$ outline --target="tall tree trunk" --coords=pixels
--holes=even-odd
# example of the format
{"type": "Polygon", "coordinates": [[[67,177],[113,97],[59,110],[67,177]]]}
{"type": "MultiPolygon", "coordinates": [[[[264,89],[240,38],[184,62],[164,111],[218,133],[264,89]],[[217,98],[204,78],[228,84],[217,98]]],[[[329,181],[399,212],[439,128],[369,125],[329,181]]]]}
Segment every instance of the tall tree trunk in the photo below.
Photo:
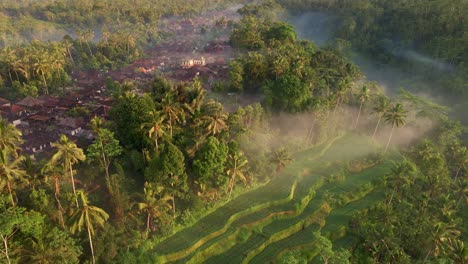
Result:
{"type": "Polygon", "coordinates": [[[172,122],[172,118],[170,115],[169,120],[169,124],[170,132],[170,136],[172,139],[173,131],[172,122]]]}
{"type": "Polygon", "coordinates": [[[358,114],[354,127],[356,129],[358,124],[362,108],[363,102],[362,104],[362,100],[361,102],[358,114]]]}
{"type": "Polygon", "coordinates": [[[57,202],[59,218],[60,226],[61,224],[62,228],[66,228],[65,227],[63,216],[63,208],[59,199],[60,188],[59,186],[58,177],[55,177],[54,182],[54,187],[55,191],[54,196],[57,202]]]}
{"type": "Polygon", "coordinates": [[[390,206],[392,202],[394,194],[395,194],[395,190],[393,190],[389,201],[388,206],[390,206]]]}
{"type": "Polygon", "coordinates": [[[71,177],[72,183],[72,187],[75,198],[75,200],[77,208],[79,207],[78,200],[76,192],[74,178],[73,174],[72,165],[70,161],[69,162],[70,175],[71,177]]]}
{"type": "Polygon", "coordinates": [[[384,154],[386,153],[388,148],[391,141],[391,140],[393,133],[393,132],[395,125],[392,125],[392,127],[390,135],[385,149],[384,154]]]}
{"type": "Polygon", "coordinates": [[[91,49],[88,41],[86,41],[87,46],[90,53],[91,57],[95,57],[94,56],[91,49]]]}
{"type": "Polygon", "coordinates": [[[155,138],[154,142],[155,140],[155,146],[157,154],[159,151],[158,138],[156,134],[155,138]]]}
{"type": "Polygon", "coordinates": [[[146,231],[146,237],[147,239],[149,235],[150,225],[150,217],[151,219],[149,211],[147,215],[146,231]]]}
{"type": "Polygon", "coordinates": [[[457,170],[456,175],[455,173],[454,181],[457,181],[459,173],[462,167],[460,166],[457,170]]]}
{"type": "Polygon", "coordinates": [[[70,50],[71,49],[67,48],[67,52],[73,64],[74,64],[74,60],[70,50]]]}
{"type": "Polygon", "coordinates": [[[5,253],[4,251],[7,261],[8,264],[12,264],[11,263],[9,256],[8,247],[8,243],[7,236],[5,236],[1,235],[1,239],[2,238],[5,249],[5,253]]]}
{"type": "Polygon", "coordinates": [[[175,221],[176,218],[176,212],[175,201],[175,197],[173,194],[172,198],[173,210],[173,217],[175,221]]]}
{"type": "Polygon", "coordinates": [[[382,118],[382,115],[380,115],[377,123],[372,136],[372,139],[374,139],[378,129],[380,123],[382,118]]]}
{"type": "Polygon", "coordinates": [[[45,86],[45,91],[44,89],[45,94],[48,94],[48,88],[44,73],[45,72],[41,71],[42,78],[45,86]]]}
{"type": "Polygon", "coordinates": [[[237,161],[235,158],[234,164],[234,168],[232,178],[231,176],[230,186],[229,199],[231,199],[231,197],[233,189],[235,183],[235,179],[237,172],[237,161]]]}
{"type": "Polygon", "coordinates": [[[90,229],[88,224],[87,223],[88,238],[89,236],[90,247],[92,255],[92,258],[93,264],[95,263],[94,249],[93,246],[92,238],[90,229]]]}
{"type": "Polygon", "coordinates": [[[7,180],[7,186],[10,196],[11,202],[13,207],[15,207],[15,204],[13,194],[11,188],[11,184],[9,180],[7,180]]]}
{"type": "Polygon", "coordinates": [[[432,251],[432,249],[430,250],[429,251],[426,255],[423,261],[423,264],[426,263],[428,258],[432,251]]]}
{"type": "Polygon", "coordinates": [[[13,82],[10,70],[8,70],[9,78],[12,86],[13,82]]]}

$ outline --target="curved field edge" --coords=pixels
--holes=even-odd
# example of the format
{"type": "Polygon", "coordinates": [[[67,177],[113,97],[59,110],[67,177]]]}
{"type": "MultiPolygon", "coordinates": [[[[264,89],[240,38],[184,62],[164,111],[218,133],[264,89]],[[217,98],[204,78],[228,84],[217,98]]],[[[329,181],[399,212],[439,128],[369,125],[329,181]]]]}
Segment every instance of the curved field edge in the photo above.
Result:
{"type": "MultiPolygon", "coordinates": [[[[323,219],[319,219],[314,221],[310,221],[310,219],[314,219],[316,217],[316,213],[310,216],[304,220],[298,222],[294,225],[289,228],[282,230],[271,235],[269,239],[263,243],[258,247],[252,250],[245,258],[242,263],[249,263],[253,258],[259,254],[269,245],[273,243],[291,236],[304,229],[310,225],[315,223],[319,223],[322,228],[326,223],[325,217],[331,213],[334,209],[327,204],[329,203],[323,202],[321,207],[319,210],[319,216],[323,216],[323,219]],[[326,204],[328,208],[327,214],[320,214],[326,204]]],[[[365,196],[373,190],[371,189],[370,191],[364,192],[355,197],[356,200],[358,200],[365,196]]],[[[346,204],[353,202],[352,200],[346,204]]]]}
{"type": "MultiPolygon", "coordinates": [[[[247,248],[254,248],[258,245],[254,242],[250,242],[252,241],[250,240],[245,243],[246,244],[242,243],[237,245],[233,245],[236,243],[231,242],[230,247],[236,246],[236,248],[232,250],[228,249],[230,248],[226,248],[223,250],[219,250],[213,251],[212,258],[206,261],[209,263],[218,263],[224,259],[228,259],[232,261],[235,263],[232,258],[232,257],[236,256],[236,261],[239,262],[242,260],[240,259],[237,260],[237,256],[244,255],[242,254],[248,252],[247,248]],[[230,251],[230,253],[226,255],[226,251],[230,251]],[[219,252],[222,252],[221,256],[220,256],[219,252]],[[246,245],[251,245],[249,246],[246,245]]],[[[309,212],[305,215],[300,218],[300,220],[293,220],[296,221],[304,221],[303,217],[304,218],[308,216],[308,215],[316,213],[318,206],[314,205],[312,205],[311,207],[312,211],[308,209],[309,212]]],[[[270,236],[270,234],[265,234],[261,231],[259,235],[265,237],[262,239],[257,236],[253,238],[253,241],[257,241],[262,240],[259,243],[270,236]]],[[[275,219],[276,220],[283,220],[287,222],[289,222],[288,218],[292,218],[300,216],[302,214],[295,214],[288,217],[283,217],[275,219]]],[[[362,150],[367,148],[361,146],[361,150],[362,151],[357,151],[358,156],[368,152],[366,151],[370,149],[368,147],[367,150],[362,150]]],[[[335,150],[336,153],[337,149],[339,151],[343,148],[348,148],[348,151],[350,146],[349,144],[342,145],[335,150]]],[[[205,256],[205,257],[209,254],[204,252],[202,254],[201,252],[197,254],[200,256],[205,256]]],[[[204,260],[205,259],[191,259],[195,262],[200,262],[204,260]]],[[[252,226],[251,229],[256,230],[258,230],[258,225],[256,226],[252,226]]],[[[349,157],[349,150],[348,153],[346,153],[342,156],[349,157]]],[[[360,141],[362,142],[362,140],[367,138],[360,137],[360,141]]],[[[362,184],[363,185],[369,181],[365,180],[362,184]]],[[[338,169],[338,171],[342,169],[345,166],[343,166],[338,169]]],[[[224,241],[219,244],[225,244],[226,242],[224,241]]],[[[345,140],[348,142],[349,138],[345,140]]],[[[375,150],[375,147],[371,148],[375,150]]],[[[355,199],[357,198],[355,197],[351,197],[355,199]]],[[[274,221],[269,221],[269,223],[270,223],[274,221]]],[[[351,194],[348,196],[352,196],[351,194]]],[[[298,202],[297,206],[299,206],[298,202]]],[[[207,250],[210,251],[210,249],[207,250]]],[[[358,174],[360,173],[355,173],[358,174]]],[[[303,176],[306,177],[308,176],[303,176]]],[[[363,181],[358,181],[361,182],[363,181]]],[[[316,204],[318,203],[313,203],[316,204]]]]}
{"type": "MultiPolygon", "coordinates": [[[[294,225],[300,226],[303,230],[312,224],[317,223],[322,223],[321,219],[316,219],[316,215],[320,212],[325,203],[321,196],[317,202],[321,205],[317,207],[314,205],[310,204],[311,200],[315,197],[317,193],[317,189],[315,187],[312,193],[302,199],[302,203],[295,213],[276,218],[264,223],[261,225],[254,225],[250,224],[242,226],[244,227],[248,227],[250,232],[253,232],[273,222],[273,220],[281,220],[290,221],[287,219],[303,216],[299,219],[293,220],[291,221],[295,221],[294,225]],[[317,208],[310,212],[304,215],[304,209],[309,206],[312,208],[317,208]],[[310,219],[314,219],[316,220],[311,222],[310,219]]],[[[259,253],[270,243],[274,243],[278,238],[277,234],[283,232],[284,228],[279,231],[271,234],[264,234],[269,240],[260,245],[259,253]]],[[[211,252],[211,256],[215,256],[217,257],[219,263],[219,256],[216,256],[221,253],[225,253],[231,249],[229,248],[224,248],[224,250],[217,249],[211,252]]],[[[358,196],[354,195],[352,199],[357,199],[372,190],[368,189],[367,190],[361,191],[358,196]]],[[[193,263],[200,263],[206,259],[200,258],[196,258],[198,259],[193,259],[193,263]]],[[[229,254],[223,256],[229,260],[233,255],[233,251],[229,254]]],[[[353,190],[347,193],[348,196],[351,196],[356,192],[353,190]]],[[[206,257],[209,253],[202,252],[198,254],[206,257]]],[[[207,262],[214,263],[218,262],[213,259],[207,262]]],[[[225,244],[228,242],[224,241],[219,244],[225,244]]],[[[323,187],[323,185],[319,185],[319,189],[323,187]]],[[[231,247],[233,247],[235,243],[231,243],[231,247]]],[[[331,182],[327,185],[333,185],[331,182]]],[[[288,234],[291,235],[296,231],[288,234]]],[[[235,250],[235,252],[239,252],[239,250],[235,250]]]]}
{"type": "Polygon", "coordinates": [[[295,217],[301,214],[312,199],[315,195],[316,189],[321,187],[324,182],[323,178],[320,178],[317,182],[310,187],[307,195],[303,197],[300,201],[299,206],[291,205],[291,207],[296,207],[290,210],[278,211],[272,212],[264,217],[255,221],[243,224],[237,227],[233,234],[225,237],[221,240],[214,243],[210,246],[204,250],[200,251],[190,259],[187,263],[200,263],[204,261],[211,256],[221,254],[225,252],[231,248],[236,245],[236,238],[242,230],[248,230],[249,236],[255,230],[261,229],[262,227],[271,223],[276,220],[290,218],[295,217]]]}
{"type": "MultiPolygon", "coordinates": [[[[234,221],[239,219],[247,215],[266,208],[288,202],[293,198],[294,192],[297,185],[297,179],[295,179],[292,186],[290,191],[288,197],[278,200],[271,202],[267,202],[260,204],[254,206],[236,213],[236,214],[230,216],[223,227],[216,231],[212,232],[198,240],[198,241],[188,247],[173,253],[168,254],[159,256],[159,260],[166,262],[173,262],[192,254],[195,250],[208,241],[224,233],[230,226],[234,221]]],[[[320,149],[319,153],[318,153],[309,160],[317,159],[324,155],[338,139],[342,138],[345,134],[342,134],[322,144],[303,151],[301,152],[308,152],[320,149]]],[[[259,190],[257,189],[248,192],[240,196],[254,192],[259,190]]],[[[165,239],[158,243],[160,244],[164,244],[165,239]]],[[[261,187],[263,188],[268,188],[268,184],[261,187]]],[[[227,206],[227,202],[226,204],[220,207],[227,206]]],[[[177,235],[177,233],[171,236],[171,237],[177,235]]],[[[200,219],[200,221],[204,219],[200,219]]]]}
{"type": "MultiPolygon", "coordinates": [[[[345,205],[334,208],[325,220],[326,224],[321,229],[322,233],[328,237],[333,241],[344,238],[347,234],[346,226],[351,216],[349,213],[358,210],[370,207],[374,204],[383,199],[383,190],[379,185],[367,191],[364,191],[360,196],[348,201],[345,205]]],[[[275,255],[274,260],[278,261],[282,254],[290,250],[301,249],[302,244],[306,249],[310,243],[313,243],[311,232],[307,232],[303,233],[299,233],[295,235],[288,241],[279,241],[275,244],[269,246],[274,247],[260,254],[265,254],[270,256],[275,255]],[[299,243],[295,244],[291,240],[299,240],[299,243]]],[[[379,173],[381,178],[385,175],[385,171],[389,171],[391,166],[391,161],[388,161],[378,166],[382,171],[379,173]]],[[[366,171],[372,171],[372,169],[368,169],[360,173],[366,173],[366,171]]],[[[265,260],[265,256],[258,258],[265,260]]]]}
{"type": "MultiPolygon", "coordinates": [[[[382,195],[382,190],[378,188],[372,191],[365,196],[360,199],[351,202],[342,207],[335,209],[329,214],[325,220],[326,224],[322,227],[318,229],[326,236],[334,242],[337,240],[344,239],[347,234],[346,225],[351,216],[346,217],[341,220],[342,224],[336,228],[331,231],[327,230],[329,225],[328,219],[334,215],[335,215],[337,211],[348,210],[350,206],[352,207],[356,206],[363,209],[367,208],[373,204],[377,203],[380,199],[375,199],[382,195]]],[[[278,262],[284,254],[290,251],[297,250],[310,250],[313,246],[315,242],[312,239],[312,235],[311,230],[305,230],[310,232],[296,234],[288,239],[289,241],[278,241],[277,243],[282,245],[269,245],[278,247],[277,252],[270,255],[274,256],[271,261],[278,262]],[[292,240],[298,240],[296,241],[291,241],[292,240]]],[[[308,254],[313,257],[316,254],[308,254]]],[[[357,209],[354,208],[350,210],[357,209]]]]}

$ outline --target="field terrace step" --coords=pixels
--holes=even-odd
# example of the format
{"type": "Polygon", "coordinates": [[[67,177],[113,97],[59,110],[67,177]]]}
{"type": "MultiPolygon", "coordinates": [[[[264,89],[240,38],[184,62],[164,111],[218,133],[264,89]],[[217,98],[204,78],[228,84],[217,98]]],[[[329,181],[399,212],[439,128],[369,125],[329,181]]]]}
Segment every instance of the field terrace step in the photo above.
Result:
{"type": "MultiPolygon", "coordinates": [[[[360,154],[363,155],[369,153],[374,147],[368,144],[366,138],[353,135],[344,137],[345,139],[338,137],[328,142],[324,148],[320,151],[304,151],[308,154],[295,155],[295,160],[282,175],[287,175],[292,173],[297,174],[303,173],[304,168],[308,168],[304,164],[309,164],[312,162],[324,166],[334,160],[335,154],[330,154],[330,148],[335,152],[340,153],[340,158],[355,157],[360,154]],[[360,147],[353,147],[353,143],[357,143],[360,147]],[[336,144],[339,148],[334,148],[336,144]]],[[[232,218],[230,218],[224,226],[220,226],[218,230],[212,227],[214,223],[209,225],[208,227],[213,232],[200,239],[200,231],[196,234],[200,240],[200,241],[188,239],[184,237],[185,241],[190,241],[194,244],[188,247],[182,248],[181,245],[177,248],[179,251],[174,252],[175,245],[169,245],[173,253],[162,256],[166,261],[173,261],[180,260],[189,256],[199,248],[209,241],[216,238],[226,232],[232,223],[232,218]]],[[[226,207],[222,210],[218,210],[210,216],[217,215],[221,217],[225,215],[226,207]]],[[[272,181],[284,186],[283,182],[276,179],[287,179],[288,177],[283,176],[281,177],[277,177],[272,181]]],[[[272,193],[271,188],[265,188],[264,191],[270,189],[271,192],[263,193],[271,198],[272,193]]],[[[262,198],[262,195],[255,191],[256,199],[262,198]]],[[[218,219],[218,221],[223,223],[227,221],[220,221],[219,217],[214,216],[212,220],[218,219]]],[[[197,229],[205,225],[205,220],[203,224],[196,224],[197,229]]],[[[163,250],[156,248],[160,257],[163,250]]],[[[221,243],[224,241],[216,239],[216,243],[221,243]]],[[[244,215],[248,215],[258,210],[254,210],[244,215]]],[[[234,208],[239,211],[238,207],[234,208]]],[[[161,244],[168,245],[165,243],[159,243],[161,244]]],[[[263,208],[269,207],[268,205],[263,208]]],[[[225,235],[231,235],[230,233],[225,235]]]]}
{"type": "MultiPolygon", "coordinates": [[[[323,235],[329,235],[333,238],[340,238],[346,235],[344,231],[351,217],[351,213],[371,206],[384,198],[381,189],[364,192],[362,197],[356,197],[343,206],[335,208],[327,217],[325,220],[326,224],[323,227],[321,231],[323,235]]],[[[289,238],[277,242],[266,247],[262,253],[252,259],[252,263],[260,263],[266,260],[272,261],[271,257],[279,254],[287,248],[298,247],[302,244],[305,246],[309,246],[313,242],[311,232],[306,230],[293,235],[289,238]],[[288,239],[299,241],[298,243],[291,243],[288,239]]],[[[351,187],[345,184],[348,190],[348,193],[353,191],[349,188],[358,188],[358,186],[370,182],[372,177],[377,177],[382,178],[390,171],[391,165],[391,160],[373,168],[368,169],[356,174],[348,176],[348,179],[354,183],[354,187],[351,187]]],[[[335,190],[344,191],[343,187],[339,187],[335,190]]],[[[321,190],[321,194],[325,193],[321,190]]]]}
{"type": "MultiPolygon", "coordinates": [[[[310,218],[319,211],[324,199],[323,194],[327,192],[342,193],[352,193],[354,189],[370,181],[369,177],[375,172],[381,174],[379,171],[381,167],[386,167],[384,166],[378,166],[380,167],[370,169],[361,173],[349,175],[343,183],[332,183],[327,185],[320,189],[316,197],[308,205],[301,215],[291,219],[280,219],[266,226],[262,231],[265,236],[265,242],[259,246],[259,253],[264,249],[262,249],[268,247],[269,243],[276,241],[277,234],[283,232],[293,225],[299,225],[303,223],[302,229],[306,229],[308,225],[315,223],[310,218]]],[[[223,258],[228,259],[233,259],[238,262],[243,260],[238,257],[251,251],[255,246],[248,241],[243,245],[238,246],[249,250],[242,254],[238,255],[239,249],[235,247],[224,254],[208,260],[211,264],[223,258]]],[[[254,261],[251,263],[260,263],[255,261],[254,261]]]]}
{"type": "MultiPolygon", "coordinates": [[[[297,177],[290,177],[291,173],[289,167],[279,176],[274,178],[266,185],[252,192],[241,195],[202,219],[193,226],[182,230],[174,235],[160,242],[155,248],[157,254],[167,261],[174,261],[188,256],[209,240],[213,239],[227,231],[232,222],[243,216],[268,207],[290,200],[292,196],[291,188],[297,177]],[[277,200],[271,199],[276,197],[277,200]]],[[[308,150],[308,154],[313,154],[318,158],[325,153],[324,149],[329,149],[334,140],[332,141],[308,150]]]]}

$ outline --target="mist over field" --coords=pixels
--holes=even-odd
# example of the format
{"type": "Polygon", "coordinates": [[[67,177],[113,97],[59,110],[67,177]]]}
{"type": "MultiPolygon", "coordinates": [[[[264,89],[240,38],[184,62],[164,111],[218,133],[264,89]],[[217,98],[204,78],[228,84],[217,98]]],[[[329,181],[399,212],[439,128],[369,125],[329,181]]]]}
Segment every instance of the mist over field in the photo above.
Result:
{"type": "MultiPolygon", "coordinates": [[[[349,57],[360,69],[367,80],[376,82],[379,88],[383,90],[388,96],[396,96],[401,88],[408,89],[416,94],[443,104],[450,105],[452,100],[447,96],[440,92],[443,89],[432,82],[428,82],[420,72],[420,68],[431,68],[432,75],[441,77],[454,71],[454,67],[444,62],[435,59],[414,50],[402,48],[398,49],[387,47],[383,47],[397,58],[405,60],[411,63],[412,67],[409,71],[407,66],[404,70],[396,64],[383,63],[376,58],[371,57],[361,52],[349,50],[349,57]]],[[[292,24],[296,30],[299,38],[310,40],[320,47],[333,46],[335,41],[333,32],[339,28],[338,20],[335,14],[331,12],[321,11],[315,11],[298,14],[289,13],[284,19],[292,24]]],[[[468,121],[467,117],[461,117],[461,120],[468,121]]]]}

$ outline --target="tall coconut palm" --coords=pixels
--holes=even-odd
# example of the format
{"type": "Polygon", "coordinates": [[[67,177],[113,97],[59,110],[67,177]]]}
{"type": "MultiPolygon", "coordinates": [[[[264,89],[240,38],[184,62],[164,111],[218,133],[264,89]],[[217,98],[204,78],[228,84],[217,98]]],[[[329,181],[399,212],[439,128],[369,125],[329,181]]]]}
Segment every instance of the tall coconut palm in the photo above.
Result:
{"type": "Polygon", "coordinates": [[[383,95],[381,96],[379,96],[373,108],[374,113],[376,113],[379,118],[373,133],[372,138],[374,139],[377,132],[382,118],[389,108],[389,101],[387,97],[383,95]]]}
{"type": "Polygon", "coordinates": [[[290,153],[284,148],[279,148],[275,150],[274,150],[270,155],[269,161],[275,165],[276,167],[275,171],[278,174],[282,168],[283,168],[292,161],[292,159],[290,153]]]}
{"type": "Polygon", "coordinates": [[[360,92],[358,96],[360,103],[360,105],[357,118],[355,123],[354,128],[357,128],[361,112],[362,111],[362,107],[367,100],[368,100],[370,95],[370,91],[368,87],[367,86],[363,86],[360,91],[360,92]]]}
{"type": "Polygon", "coordinates": [[[224,112],[221,104],[212,100],[210,100],[203,106],[202,111],[202,115],[198,121],[200,126],[203,128],[204,132],[203,134],[208,137],[209,136],[215,136],[220,133],[227,128],[226,122],[228,117],[226,113],[224,112]]]}
{"type": "Polygon", "coordinates": [[[456,148],[454,154],[453,152],[453,157],[452,164],[454,165],[456,172],[454,177],[456,181],[461,171],[465,171],[467,170],[468,160],[468,148],[464,146],[458,146],[460,147],[456,148]]]}
{"type": "Polygon", "coordinates": [[[146,237],[148,237],[150,229],[150,224],[152,219],[156,217],[160,217],[164,212],[166,210],[171,208],[170,201],[174,198],[164,193],[164,188],[161,186],[158,187],[153,184],[146,182],[144,189],[144,199],[142,202],[136,203],[138,209],[143,212],[147,214],[146,227],[146,237]]]}
{"type": "Polygon", "coordinates": [[[235,153],[228,156],[228,166],[231,168],[227,170],[227,174],[230,178],[229,185],[228,184],[229,190],[229,199],[231,199],[232,192],[237,179],[238,177],[246,186],[247,182],[247,179],[245,175],[246,166],[248,162],[248,161],[244,156],[242,153],[235,153]]]}
{"type": "Polygon", "coordinates": [[[25,157],[14,158],[9,154],[10,150],[8,149],[2,149],[0,152],[0,190],[2,190],[6,187],[10,196],[12,206],[14,207],[15,203],[13,193],[14,184],[17,182],[26,182],[26,173],[20,166],[25,157]]]}
{"type": "Polygon", "coordinates": [[[61,167],[47,163],[42,169],[42,174],[46,175],[46,179],[52,179],[54,188],[54,196],[57,203],[59,222],[63,229],[65,226],[63,215],[63,209],[62,205],[60,201],[60,181],[63,175],[63,170],[61,167]]]}
{"type": "Polygon", "coordinates": [[[391,132],[384,152],[385,153],[387,152],[393,133],[395,127],[400,127],[404,126],[406,122],[405,120],[407,112],[400,103],[397,103],[397,104],[384,114],[385,121],[392,126],[391,132]]]}
{"type": "Polygon", "coordinates": [[[79,190],[77,193],[81,200],[81,204],[71,217],[70,220],[71,226],[70,231],[73,233],[80,232],[84,228],[88,229],[87,230],[89,240],[93,263],[95,263],[94,249],[93,245],[92,238],[95,232],[95,227],[103,227],[109,216],[103,209],[90,205],[87,197],[83,190],[79,190]]]}
{"type": "Polygon", "coordinates": [[[191,115],[193,115],[198,112],[199,112],[204,103],[206,94],[206,90],[203,87],[200,80],[197,77],[193,82],[189,90],[188,89],[187,100],[188,101],[185,105],[185,107],[191,115]]]}
{"type": "Polygon", "coordinates": [[[85,161],[86,157],[82,149],[78,147],[74,142],[70,141],[68,137],[62,134],[58,142],[52,143],[52,147],[57,149],[56,153],[51,157],[50,163],[54,165],[61,163],[63,164],[64,171],[68,170],[71,178],[73,191],[75,198],[76,206],[79,207],[78,199],[75,187],[75,183],[73,173],[73,165],[80,161],[85,161]]]}
{"type": "Polygon", "coordinates": [[[23,142],[21,138],[21,132],[6,120],[0,117],[0,149],[6,149],[10,150],[12,155],[13,154],[16,158],[17,154],[16,150],[18,149],[19,145],[23,142]]]}
{"type": "Polygon", "coordinates": [[[174,124],[182,120],[184,116],[182,109],[179,103],[175,101],[173,93],[167,93],[163,98],[161,102],[161,111],[162,115],[167,122],[167,126],[169,127],[169,132],[171,139],[173,135],[173,128],[174,124]]]}
{"type": "Polygon", "coordinates": [[[428,234],[428,236],[431,242],[431,245],[426,256],[425,257],[423,263],[425,263],[431,254],[437,258],[443,250],[445,246],[450,240],[459,238],[461,234],[460,230],[458,230],[455,223],[436,222],[433,227],[433,231],[428,234]]]}
{"type": "Polygon", "coordinates": [[[408,161],[404,161],[397,164],[391,169],[390,177],[387,179],[387,183],[393,190],[387,206],[390,206],[392,202],[394,195],[397,194],[397,197],[402,193],[403,189],[411,185],[414,181],[414,177],[416,170],[413,164],[408,161]]]}
{"type": "Polygon", "coordinates": [[[41,76],[44,86],[43,94],[48,94],[48,87],[46,79],[46,73],[48,73],[51,69],[51,59],[47,53],[42,53],[42,51],[39,51],[32,55],[35,62],[34,61],[33,67],[36,74],[41,76]]]}
{"type": "Polygon", "coordinates": [[[150,111],[149,114],[151,119],[150,122],[143,124],[142,127],[145,127],[149,129],[147,130],[149,138],[153,139],[156,153],[160,152],[159,151],[159,147],[158,140],[163,137],[165,133],[164,128],[165,130],[164,122],[164,118],[153,111],[150,111]]]}

